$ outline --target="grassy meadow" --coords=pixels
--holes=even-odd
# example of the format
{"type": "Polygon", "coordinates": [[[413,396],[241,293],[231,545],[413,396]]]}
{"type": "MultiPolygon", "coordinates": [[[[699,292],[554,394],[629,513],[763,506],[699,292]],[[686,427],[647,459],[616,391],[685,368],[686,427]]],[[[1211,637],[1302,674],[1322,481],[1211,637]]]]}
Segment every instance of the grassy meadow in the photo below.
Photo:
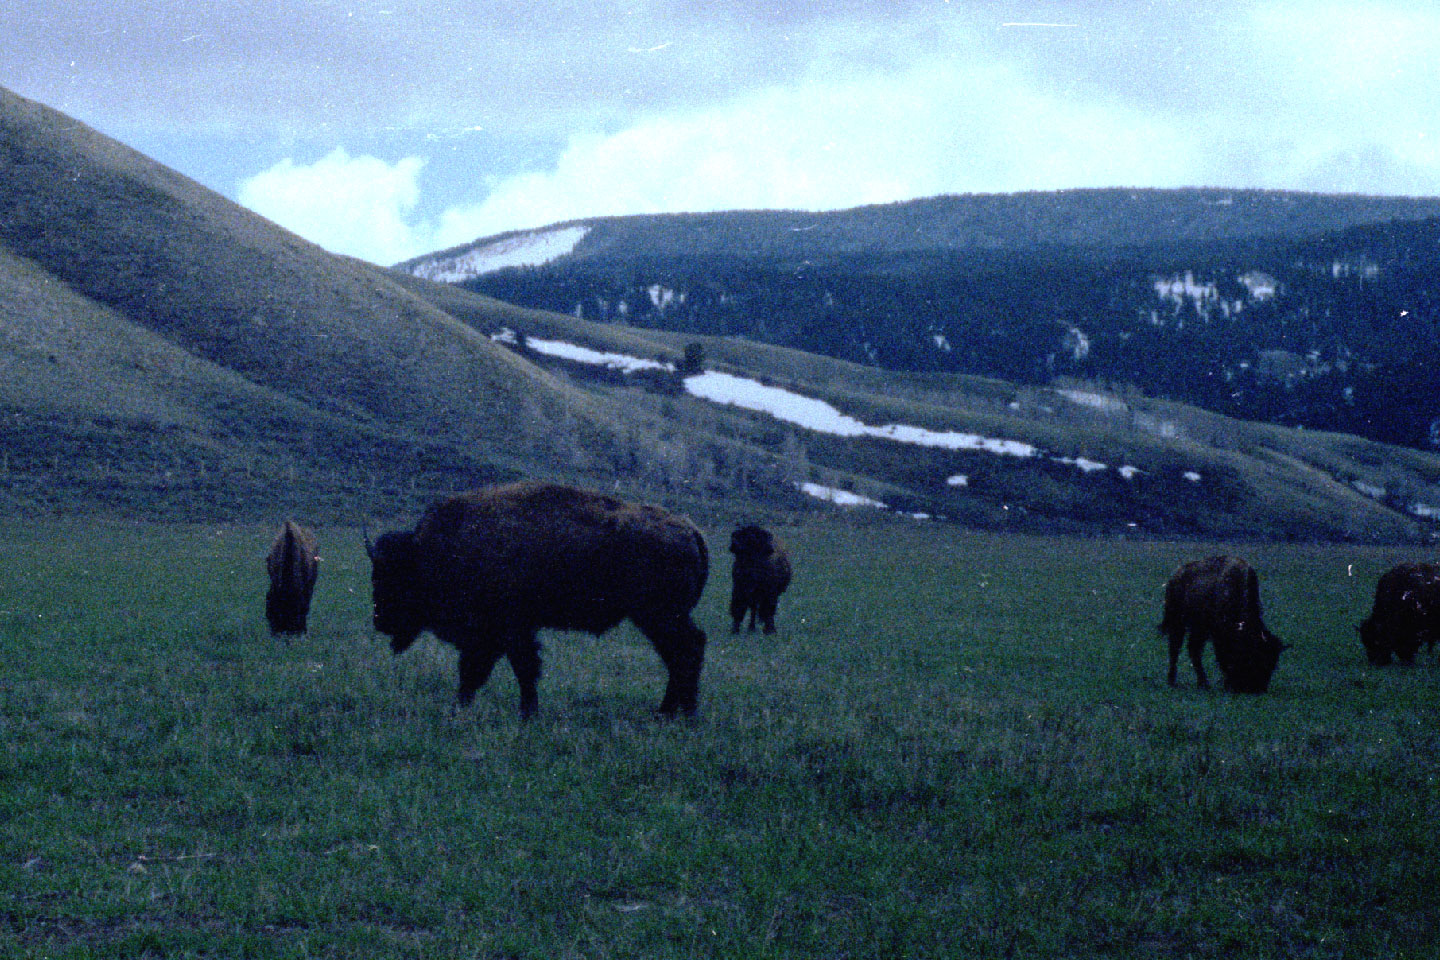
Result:
{"type": "Polygon", "coordinates": [[[1289,644],[1269,694],[1249,698],[1196,690],[1187,660],[1178,690],[1166,687],[1164,643],[1155,633],[1162,582],[1177,562],[1220,549],[1197,545],[1006,538],[923,524],[818,522],[782,529],[798,568],[774,637],[728,635],[726,529],[710,529],[716,564],[697,618],[712,637],[696,722],[652,722],[664,681],[658,658],[628,625],[605,638],[548,634],[540,716],[522,726],[513,679],[503,664],[470,710],[453,711],[454,652],[429,637],[400,659],[369,628],[368,566],[354,530],[321,529],[323,564],[308,636],[287,643],[267,637],[262,613],[268,528],[57,522],[0,525],[0,955],[23,957],[633,958],[638,957],[1423,957],[1439,942],[1440,666],[1368,668],[1354,632],[1380,571],[1407,551],[1349,547],[1249,546],[1238,549],[1259,569],[1269,625],[1289,644]]]}

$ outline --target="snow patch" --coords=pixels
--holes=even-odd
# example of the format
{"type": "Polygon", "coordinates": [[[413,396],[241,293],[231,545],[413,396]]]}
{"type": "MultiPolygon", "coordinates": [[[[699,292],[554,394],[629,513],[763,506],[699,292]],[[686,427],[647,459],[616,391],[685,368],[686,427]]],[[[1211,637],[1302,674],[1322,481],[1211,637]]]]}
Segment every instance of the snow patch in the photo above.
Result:
{"type": "Polygon", "coordinates": [[[1126,412],[1129,406],[1123,401],[1111,396],[1094,392],[1069,389],[1062,389],[1055,392],[1073,403],[1104,412],[1111,413],[1126,412]]]}
{"type": "Polygon", "coordinates": [[[1407,509],[1412,515],[1426,519],[1440,519],[1440,507],[1430,505],[1418,502],[1414,502],[1407,509]]]}
{"type": "Polygon", "coordinates": [[[1356,480],[1352,484],[1355,489],[1361,493],[1374,499],[1383,499],[1386,495],[1386,489],[1380,486],[1362,481],[1356,480]]]}
{"type": "Polygon", "coordinates": [[[803,482],[796,485],[798,489],[810,496],[846,507],[864,506],[884,509],[888,509],[887,505],[880,501],[847,491],[825,486],[811,482],[803,482]]]}
{"type": "Polygon", "coordinates": [[[589,226],[571,226],[555,229],[528,232],[490,242],[453,256],[430,259],[411,267],[412,275],[444,283],[456,283],[498,270],[513,267],[540,266],[573,252],[575,246],[589,233],[589,226]]]}
{"type": "Polygon", "coordinates": [[[1052,461],[1067,465],[1074,466],[1087,474],[1108,469],[1107,464],[1081,457],[1052,457],[1052,461]]]}
{"type": "Polygon", "coordinates": [[[953,487],[968,487],[969,483],[968,475],[962,474],[957,474],[947,478],[947,485],[953,487]]]}
{"type": "Polygon", "coordinates": [[[562,341],[527,337],[526,345],[535,352],[575,362],[600,366],[629,373],[645,370],[674,370],[674,365],[617,353],[599,351],[562,341]]]}
{"type": "Polygon", "coordinates": [[[902,424],[872,426],[843,413],[828,403],[742,377],[716,371],[708,371],[684,379],[686,392],[703,399],[764,413],[802,428],[844,437],[871,437],[947,450],[974,450],[1024,458],[1036,456],[1039,451],[1032,445],[1021,441],[993,438],[962,432],[938,431],[902,424]]]}
{"type": "Polygon", "coordinates": [[[1185,480],[1194,483],[1199,483],[1202,479],[1201,474],[1195,471],[1185,471],[1182,475],[1185,480]]]}

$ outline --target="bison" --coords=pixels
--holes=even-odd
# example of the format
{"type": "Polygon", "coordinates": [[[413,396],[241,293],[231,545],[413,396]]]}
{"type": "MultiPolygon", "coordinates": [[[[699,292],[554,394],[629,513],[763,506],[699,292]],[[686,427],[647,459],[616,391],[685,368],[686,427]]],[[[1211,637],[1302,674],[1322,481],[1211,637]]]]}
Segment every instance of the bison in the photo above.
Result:
{"type": "Polygon", "coordinates": [[[314,533],[291,520],[286,519],[265,560],[271,584],[266,596],[266,615],[272,635],[299,634],[305,632],[308,613],[318,573],[318,545],[314,533]]]}
{"type": "Polygon", "coordinates": [[[402,654],[426,628],[459,650],[457,703],[469,704],[502,655],[508,658],[520,689],[520,717],[528,718],[537,710],[541,660],[537,629],[581,630],[600,635],[628,617],[651,642],[668,670],[668,682],[658,713],[694,715],[707,636],[690,617],[708,577],[709,552],[702,534],[689,519],[655,506],[628,503],[614,497],[547,482],[526,481],[476,490],[431,505],[413,531],[387,533],[366,544],[372,563],[374,629],[389,636],[393,653],[402,654]]]}
{"type": "Polygon", "coordinates": [[[758,525],[745,525],[733,531],[730,550],[735,556],[732,572],[732,586],[730,613],[733,620],[732,633],[738,633],[748,611],[750,632],[755,630],[757,617],[763,624],[764,634],[775,633],[775,615],[779,596],[788,587],[792,575],[790,562],[783,542],[758,525]]]}
{"type": "Polygon", "coordinates": [[[1209,686],[1201,658],[1206,640],[1213,642],[1215,657],[1229,690],[1246,693],[1265,692],[1285,645],[1263,624],[1257,574],[1242,558],[1217,556],[1184,564],[1170,577],[1165,589],[1164,615],[1159,628],[1169,639],[1169,684],[1175,686],[1178,656],[1188,630],[1188,648],[1199,688],[1209,686]]]}
{"type": "Polygon", "coordinates": [[[1409,562],[1399,564],[1382,575],[1377,584],[1373,608],[1370,615],[1358,628],[1368,661],[1377,667],[1389,664],[1393,656],[1406,665],[1412,665],[1422,642],[1432,650],[1440,631],[1440,569],[1431,564],[1409,562]]]}

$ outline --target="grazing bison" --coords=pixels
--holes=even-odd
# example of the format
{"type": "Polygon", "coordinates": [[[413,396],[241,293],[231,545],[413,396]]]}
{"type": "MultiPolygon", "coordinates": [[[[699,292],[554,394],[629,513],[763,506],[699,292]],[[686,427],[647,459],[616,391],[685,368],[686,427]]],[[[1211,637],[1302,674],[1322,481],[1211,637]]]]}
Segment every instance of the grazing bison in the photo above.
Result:
{"type": "Polygon", "coordinates": [[[1377,667],[1389,664],[1393,656],[1406,665],[1413,664],[1420,645],[1425,642],[1432,651],[1440,631],[1440,568],[1427,563],[1401,563],[1385,573],[1377,584],[1372,614],[1358,627],[1368,661],[1377,667]]]}
{"type": "Polygon", "coordinates": [[[537,629],[547,628],[603,633],[628,617],[652,643],[670,674],[659,712],[664,715],[694,714],[706,638],[690,616],[708,576],[708,549],[700,532],[688,519],[654,506],[630,504],[609,496],[550,483],[522,482],[473,491],[430,506],[412,532],[388,532],[366,547],[371,558],[375,629],[390,636],[393,653],[403,653],[425,629],[459,649],[458,703],[469,704],[502,655],[508,658],[519,685],[521,718],[535,713],[541,664],[537,629]]]}
{"type": "Polygon", "coordinates": [[[270,550],[266,562],[270,583],[266,599],[266,615],[272,635],[304,633],[318,570],[318,545],[314,533],[288,519],[283,525],[270,550]]]}
{"type": "Polygon", "coordinates": [[[749,630],[754,632],[758,616],[767,635],[775,632],[774,620],[779,596],[789,585],[792,573],[788,555],[782,541],[760,526],[746,524],[732,533],[730,550],[735,556],[732,572],[732,591],[729,610],[733,621],[732,633],[738,633],[748,611],[749,615],[749,630]]]}
{"type": "Polygon", "coordinates": [[[1216,660],[1229,690],[1246,693],[1265,692],[1284,645],[1263,625],[1257,575],[1246,562],[1236,557],[1218,556],[1183,564],[1170,578],[1165,589],[1164,616],[1159,628],[1169,639],[1169,684],[1175,685],[1179,652],[1188,630],[1188,650],[1200,688],[1209,685],[1201,659],[1206,641],[1212,641],[1216,660]]]}

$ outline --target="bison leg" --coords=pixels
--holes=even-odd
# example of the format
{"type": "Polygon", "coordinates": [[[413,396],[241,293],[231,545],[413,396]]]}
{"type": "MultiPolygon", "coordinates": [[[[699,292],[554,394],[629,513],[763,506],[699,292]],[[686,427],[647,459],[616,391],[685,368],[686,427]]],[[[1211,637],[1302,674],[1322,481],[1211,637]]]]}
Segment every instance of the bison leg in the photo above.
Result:
{"type": "Polygon", "coordinates": [[[1208,679],[1203,664],[1203,654],[1207,637],[1206,633],[1192,629],[1188,643],[1188,651],[1196,677],[1197,687],[1204,689],[1209,687],[1208,679]]]}
{"type": "Polygon", "coordinates": [[[1177,668],[1179,656],[1184,642],[1185,631],[1182,626],[1177,630],[1171,630],[1167,633],[1169,662],[1168,671],[1168,684],[1173,687],[1177,682],[1177,668]]]}
{"type": "Polygon", "coordinates": [[[760,616],[763,623],[763,632],[768,635],[776,633],[775,618],[779,599],[775,597],[763,597],[758,606],[760,616]]]}
{"type": "Polygon", "coordinates": [[[526,719],[532,717],[538,709],[538,683],[542,668],[539,642],[533,630],[511,636],[505,649],[520,690],[520,717],[526,719]]]}
{"type": "Polygon", "coordinates": [[[501,651],[492,645],[486,644],[462,649],[458,666],[459,670],[459,687],[457,693],[457,701],[461,706],[469,705],[473,700],[476,693],[488,680],[501,651]]]}
{"type": "Polygon", "coordinates": [[[687,612],[677,617],[635,617],[635,624],[651,642],[667,668],[668,676],[666,691],[657,712],[664,717],[672,717],[678,712],[693,717],[697,708],[699,678],[703,665],[706,636],[687,612]]]}
{"type": "Polygon", "coordinates": [[[732,634],[739,634],[748,606],[746,599],[739,590],[734,589],[730,602],[730,614],[733,621],[732,634]]]}

